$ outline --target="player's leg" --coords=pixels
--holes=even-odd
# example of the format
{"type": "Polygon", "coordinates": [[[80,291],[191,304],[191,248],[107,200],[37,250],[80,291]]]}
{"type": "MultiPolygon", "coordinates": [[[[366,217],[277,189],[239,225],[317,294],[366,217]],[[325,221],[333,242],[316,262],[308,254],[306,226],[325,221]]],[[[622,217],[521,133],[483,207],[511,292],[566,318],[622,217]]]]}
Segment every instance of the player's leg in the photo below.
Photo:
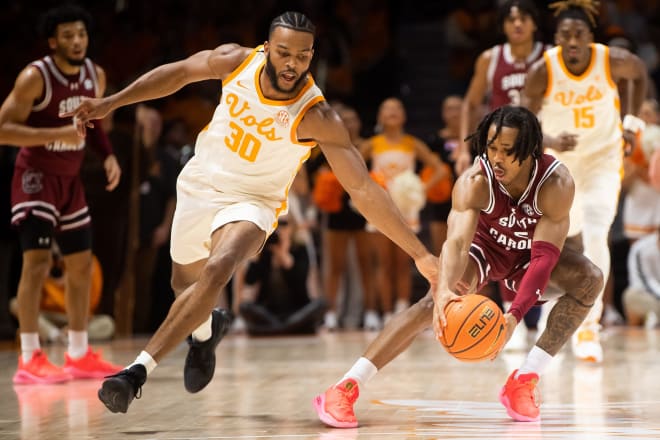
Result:
{"type": "MultiPolygon", "coordinates": [[[[371,342],[364,353],[338,383],[332,386],[314,399],[313,404],[321,421],[330,426],[338,428],[347,428],[356,427],[358,423],[354,412],[353,407],[359,395],[359,388],[365,386],[376,373],[410,346],[415,337],[425,329],[431,326],[433,318],[433,299],[430,292],[426,296],[406,310],[392,317],[378,335],[375,340],[371,342]]],[[[478,270],[475,260],[470,258],[464,274],[461,281],[467,285],[476,287],[478,278],[478,270]]]]}
{"type": "Polygon", "coordinates": [[[398,313],[408,308],[410,304],[412,289],[411,257],[399,247],[392,243],[394,260],[394,271],[396,282],[396,300],[394,312],[398,313]]]}
{"type": "Polygon", "coordinates": [[[30,214],[17,225],[19,237],[22,249],[22,268],[17,291],[18,318],[20,332],[21,354],[18,361],[18,367],[13,379],[13,383],[24,384],[51,383],[63,382],[71,379],[70,375],[61,368],[50,363],[47,357],[41,350],[38,329],[38,323],[43,285],[51,265],[51,250],[54,227],[52,221],[30,214]]]}
{"type": "MultiPolygon", "coordinates": [[[[584,248],[584,255],[592,261],[602,272],[606,282],[609,276],[611,260],[608,238],[610,229],[617,211],[617,201],[620,189],[620,181],[619,168],[594,165],[588,176],[584,179],[582,199],[584,225],[582,229],[582,241],[584,248]]],[[[583,323],[576,332],[572,340],[573,352],[577,358],[594,362],[601,362],[603,355],[599,337],[600,321],[603,309],[603,288],[599,293],[598,297],[583,323]]]]}
{"type": "Polygon", "coordinates": [[[557,292],[567,292],[560,296],[548,317],[546,328],[528,355],[520,368],[512,373],[500,393],[500,401],[507,409],[508,414],[516,421],[536,421],[540,418],[539,402],[536,398],[536,384],[552,359],[580,325],[587,315],[603,285],[602,274],[598,268],[582,254],[568,247],[564,247],[559,260],[551,276],[551,283],[557,292]]]}
{"type": "Polygon", "coordinates": [[[175,299],[166,318],[156,331],[135,363],[112,378],[107,379],[98,395],[112,412],[125,412],[133,398],[137,395],[142,384],[146,381],[147,367],[152,368],[170,351],[207,320],[217,302],[219,293],[226,285],[234,272],[236,267],[260,250],[266,238],[266,233],[251,221],[238,221],[224,225],[214,231],[211,237],[211,251],[198,280],[187,288],[175,299]]]}

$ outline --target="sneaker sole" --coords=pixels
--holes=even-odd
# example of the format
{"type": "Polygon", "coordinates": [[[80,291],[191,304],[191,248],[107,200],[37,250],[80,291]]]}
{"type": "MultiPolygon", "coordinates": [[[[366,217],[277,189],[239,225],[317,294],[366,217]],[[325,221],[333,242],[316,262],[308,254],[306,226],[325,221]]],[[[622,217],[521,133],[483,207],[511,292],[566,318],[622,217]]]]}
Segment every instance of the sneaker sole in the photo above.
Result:
{"type": "Polygon", "coordinates": [[[98,392],[98,397],[111,412],[115,413],[119,412],[126,413],[132,399],[121,398],[121,394],[125,391],[122,386],[111,381],[105,381],[98,392]]]}
{"type": "Polygon", "coordinates": [[[521,422],[535,422],[540,420],[540,415],[534,418],[532,417],[522,415],[513,410],[510,404],[510,400],[508,398],[505,394],[504,387],[503,387],[499,394],[499,398],[500,402],[506,409],[507,413],[510,417],[516,421],[521,422]]]}
{"type": "Polygon", "coordinates": [[[61,376],[51,377],[47,377],[47,378],[34,375],[23,371],[19,371],[14,375],[12,380],[14,384],[20,385],[41,384],[58,384],[67,382],[73,379],[73,378],[70,374],[66,374],[61,376]]]}
{"type": "Polygon", "coordinates": [[[325,399],[323,394],[316,396],[313,400],[313,405],[317,413],[319,419],[325,424],[331,427],[338,428],[355,428],[358,426],[358,422],[342,422],[337,420],[331,415],[325,411],[325,399]]]}

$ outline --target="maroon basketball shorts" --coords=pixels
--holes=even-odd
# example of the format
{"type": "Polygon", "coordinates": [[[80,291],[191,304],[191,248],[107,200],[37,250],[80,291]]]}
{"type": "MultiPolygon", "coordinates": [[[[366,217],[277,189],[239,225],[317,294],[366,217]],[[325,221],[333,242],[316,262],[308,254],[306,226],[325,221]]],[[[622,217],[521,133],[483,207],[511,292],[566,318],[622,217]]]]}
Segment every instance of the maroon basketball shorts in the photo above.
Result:
{"type": "Polygon", "coordinates": [[[14,173],[12,184],[12,225],[18,228],[23,250],[36,249],[50,249],[54,237],[64,255],[91,248],[91,222],[82,184],[79,176],[63,176],[47,174],[39,170],[16,167],[14,173]]]}

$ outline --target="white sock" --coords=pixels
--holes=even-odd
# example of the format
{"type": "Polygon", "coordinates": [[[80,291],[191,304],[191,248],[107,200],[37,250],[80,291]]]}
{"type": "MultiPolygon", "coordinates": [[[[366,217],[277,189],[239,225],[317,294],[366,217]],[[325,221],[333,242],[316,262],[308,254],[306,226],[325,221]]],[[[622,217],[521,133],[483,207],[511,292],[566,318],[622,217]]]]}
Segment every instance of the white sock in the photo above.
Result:
{"type": "Polygon", "coordinates": [[[368,359],[364,357],[360,357],[356,362],[351,368],[338,383],[339,383],[348,378],[356,379],[360,387],[364,385],[375,376],[378,371],[377,367],[368,359]]]}
{"type": "Polygon", "coordinates": [[[74,359],[78,359],[83,357],[87,353],[88,349],[88,336],[87,331],[78,331],[68,330],[68,347],[67,352],[70,358],[74,359]]]}
{"type": "Polygon", "coordinates": [[[36,333],[20,333],[21,350],[21,354],[23,362],[25,363],[30,361],[34,352],[40,349],[39,335],[35,332],[36,333]]]}
{"type": "Polygon", "coordinates": [[[195,341],[200,342],[206,341],[210,339],[212,335],[212,314],[210,314],[207,320],[196,329],[192,332],[192,336],[195,341]]]}
{"type": "Polygon", "coordinates": [[[141,352],[137,357],[133,363],[126,367],[126,370],[133,366],[139,364],[143,365],[146,369],[147,375],[151,373],[156,367],[157,363],[152,357],[152,356],[145,351],[141,351],[141,352]]]}
{"type": "Polygon", "coordinates": [[[530,351],[523,364],[517,372],[516,377],[517,379],[521,374],[525,374],[533,372],[540,376],[544,373],[553,357],[542,349],[535,345],[530,351]]]}

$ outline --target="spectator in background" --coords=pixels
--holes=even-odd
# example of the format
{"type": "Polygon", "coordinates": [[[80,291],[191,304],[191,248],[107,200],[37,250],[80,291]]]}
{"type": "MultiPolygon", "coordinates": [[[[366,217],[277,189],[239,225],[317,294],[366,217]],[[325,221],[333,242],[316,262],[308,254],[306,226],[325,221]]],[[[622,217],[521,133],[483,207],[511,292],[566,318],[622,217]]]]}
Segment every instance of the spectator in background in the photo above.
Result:
{"type": "Polygon", "coordinates": [[[255,336],[289,334],[314,334],[322,320],[326,302],[322,298],[310,299],[307,287],[307,279],[309,275],[310,259],[304,244],[293,240],[295,227],[288,221],[287,217],[283,217],[279,221],[277,230],[268,238],[262,251],[255,260],[249,263],[245,277],[240,307],[240,313],[245,322],[248,333],[255,336]]]}
{"type": "Polygon", "coordinates": [[[10,198],[15,154],[15,149],[0,147],[0,340],[9,340],[15,338],[15,328],[9,312],[9,302],[15,288],[12,270],[14,266],[13,262],[21,258],[16,234],[10,228],[11,210],[10,198]]]}
{"type": "Polygon", "coordinates": [[[628,324],[635,326],[645,324],[649,327],[656,326],[660,313],[660,229],[634,243],[628,256],[629,287],[624,291],[623,300],[625,313],[628,324]]]}
{"type": "MultiPolygon", "coordinates": [[[[426,190],[440,181],[447,173],[441,166],[441,161],[423,141],[405,132],[406,113],[402,101],[396,98],[388,98],[381,103],[378,114],[378,122],[381,133],[366,140],[359,147],[365,160],[371,160],[371,171],[380,177],[402,215],[413,231],[420,232],[419,212],[425,203],[426,190]],[[417,160],[433,170],[429,179],[422,184],[418,177],[413,173],[417,160]]],[[[380,305],[386,321],[393,314],[393,291],[396,295],[395,313],[404,310],[410,305],[412,286],[411,261],[408,255],[399,248],[387,237],[368,223],[367,230],[371,232],[370,238],[372,250],[376,259],[376,290],[380,297],[380,305]]]]}

